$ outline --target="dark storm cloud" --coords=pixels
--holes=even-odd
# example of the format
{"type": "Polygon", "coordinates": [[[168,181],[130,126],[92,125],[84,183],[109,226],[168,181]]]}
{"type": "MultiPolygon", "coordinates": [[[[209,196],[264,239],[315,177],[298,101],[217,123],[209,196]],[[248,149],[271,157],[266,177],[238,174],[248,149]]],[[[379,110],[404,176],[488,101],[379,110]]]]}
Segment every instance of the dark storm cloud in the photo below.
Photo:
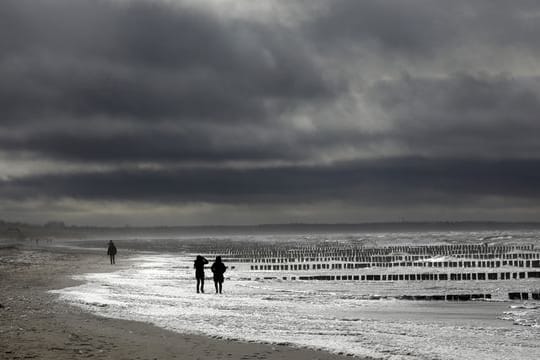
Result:
{"type": "Polygon", "coordinates": [[[228,123],[194,124],[186,123],[178,128],[174,122],[172,127],[154,125],[147,127],[107,128],[107,124],[80,123],[78,128],[67,130],[61,129],[29,130],[14,134],[0,134],[0,149],[11,152],[31,152],[54,158],[73,161],[125,162],[136,161],[158,162],[185,161],[215,162],[268,160],[293,161],[315,158],[326,151],[348,146],[359,151],[389,143],[405,154],[432,157],[448,157],[535,158],[540,157],[540,144],[537,139],[540,129],[540,123],[537,116],[540,112],[540,77],[514,78],[507,75],[486,75],[456,74],[445,77],[421,77],[405,76],[400,79],[377,82],[366,90],[365,95],[370,107],[379,109],[388,125],[384,130],[367,132],[362,129],[327,129],[323,131],[296,133],[288,128],[275,128],[271,124],[258,124],[253,128],[232,126],[228,123]]]}
{"type": "MultiPolygon", "coordinates": [[[[340,148],[350,148],[361,151],[378,147],[385,141],[395,144],[407,154],[461,156],[489,152],[508,157],[519,156],[537,149],[530,136],[536,129],[538,82],[476,76],[444,76],[440,79],[414,77],[391,82],[380,82],[372,87],[362,84],[370,108],[379,107],[390,123],[383,132],[340,126],[341,118],[329,112],[328,118],[314,119],[327,124],[310,132],[298,131],[289,119],[279,120],[281,116],[301,112],[304,107],[332,107],[348,89],[343,79],[331,78],[315,59],[326,58],[346,68],[350,59],[339,51],[321,52],[321,45],[337,44],[372,50],[373,43],[386,51],[435,56],[441,48],[451,48],[459,44],[469,51],[468,44],[481,40],[491,44],[516,44],[533,49],[537,45],[529,33],[536,29],[534,2],[519,2],[515,5],[486,2],[448,4],[421,0],[363,2],[343,0],[332,2],[326,11],[303,23],[301,28],[308,34],[275,24],[219,17],[216,13],[191,6],[160,3],[57,0],[42,2],[8,0],[0,3],[0,109],[0,124],[7,130],[0,133],[0,149],[9,152],[30,152],[40,157],[76,161],[124,162],[144,161],[313,160],[340,148]]],[[[363,116],[380,123],[386,122],[367,112],[363,116]]]]}
{"type": "Polygon", "coordinates": [[[399,80],[378,82],[368,90],[367,94],[372,104],[376,104],[382,109],[393,124],[392,129],[385,136],[412,151],[434,157],[460,154],[476,157],[519,158],[524,157],[540,158],[540,147],[537,136],[540,132],[540,123],[537,118],[540,113],[540,77],[515,78],[505,75],[493,76],[483,75],[458,74],[442,78],[414,77],[406,76],[399,80]]]}
{"type": "Polygon", "coordinates": [[[513,49],[522,48],[535,52],[540,51],[540,45],[537,40],[537,35],[540,31],[539,12],[540,7],[536,1],[493,1],[489,0],[473,1],[442,1],[418,0],[396,1],[392,0],[372,1],[337,0],[327,4],[326,12],[306,24],[306,29],[321,46],[342,47],[348,50],[363,50],[372,51],[379,49],[394,56],[427,57],[438,57],[445,50],[465,52],[474,51],[479,46],[495,47],[501,52],[507,46],[513,49]]]}
{"type": "Polygon", "coordinates": [[[135,200],[166,203],[203,201],[215,203],[246,204],[263,202],[291,204],[297,202],[341,201],[356,204],[386,206],[390,205],[419,204],[446,204],[472,202],[487,196],[516,198],[526,200],[540,200],[540,190],[537,185],[540,181],[540,160],[505,161],[489,160],[401,158],[385,160],[348,162],[329,166],[295,167],[279,167],[264,169],[207,169],[115,171],[110,172],[38,176],[3,181],[0,190],[3,198],[24,200],[46,195],[55,198],[67,197],[84,200],[135,200]]]}
{"type": "Polygon", "coordinates": [[[409,1],[368,1],[338,0],[329,5],[326,13],[307,24],[307,29],[317,40],[334,45],[344,46],[348,48],[354,48],[367,45],[378,46],[388,50],[413,54],[421,54],[429,52],[443,40],[450,40],[450,25],[446,10],[448,6],[443,2],[409,1]]]}
{"type": "Polygon", "coordinates": [[[214,14],[186,6],[145,2],[72,1],[56,0],[44,2],[7,0],[0,3],[0,60],[2,124],[62,116],[76,122],[92,115],[119,116],[150,122],[169,117],[179,122],[200,120],[217,121],[260,121],[279,114],[282,110],[305,100],[331,98],[335,90],[332,83],[326,81],[294,35],[281,28],[273,29],[253,22],[236,20],[225,21],[214,14]]]}
{"type": "Polygon", "coordinates": [[[212,132],[206,132],[199,129],[185,129],[185,131],[173,131],[166,129],[145,129],[139,130],[124,130],[120,132],[94,133],[86,133],[81,131],[71,132],[40,132],[18,136],[0,136],[0,149],[12,152],[36,152],[51,158],[72,161],[86,161],[108,163],[147,161],[159,163],[195,161],[201,163],[217,163],[227,161],[252,160],[276,160],[301,158],[302,150],[271,144],[265,144],[247,139],[233,141],[233,135],[226,142],[223,134],[219,134],[219,130],[215,127],[212,132]]]}
{"type": "MultiPolygon", "coordinates": [[[[389,1],[357,1],[353,0],[274,2],[287,19],[273,18],[264,5],[255,18],[242,13],[226,14],[217,2],[71,0],[0,0],[0,199],[30,204],[34,198],[53,203],[59,199],[102,200],[115,202],[166,203],[181,207],[193,202],[252,205],[334,202],[385,208],[423,204],[469,209],[489,198],[503,198],[511,204],[539,203],[540,127],[540,81],[537,62],[540,48],[540,6],[534,1],[389,1]],[[37,170],[28,168],[40,160],[45,164],[37,170]],[[280,8],[293,6],[297,15],[280,8]]],[[[107,212],[88,205],[92,212],[107,212]]]]}

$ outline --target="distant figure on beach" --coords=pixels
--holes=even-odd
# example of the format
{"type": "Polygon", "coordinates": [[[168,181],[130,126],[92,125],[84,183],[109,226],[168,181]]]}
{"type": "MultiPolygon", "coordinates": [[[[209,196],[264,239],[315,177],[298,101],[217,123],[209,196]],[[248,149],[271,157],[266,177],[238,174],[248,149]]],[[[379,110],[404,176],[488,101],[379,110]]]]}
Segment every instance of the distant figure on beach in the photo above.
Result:
{"type": "Polygon", "coordinates": [[[211,269],[212,273],[213,271],[213,276],[216,292],[221,294],[222,292],[222,286],[224,279],[224,274],[227,268],[224,264],[221,259],[221,256],[217,256],[215,262],[212,264],[211,269]]]}
{"type": "Polygon", "coordinates": [[[115,264],[115,256],[117,252],[117,249],[112,240],[110,240],[108,246],[107,255],[111,256],[110,257],[110,262],[111,264],[115,264]]]}
{"type": "Polygon", "coordinates": [[[204,282],[205,278],[204,269],[204,265],[208,264],[209,263],[207,259],[200,255],[199,254],[194,262],[195,274],[197,282],[197,293],[202,292],[200,293],[204,293],[204,282]]]}

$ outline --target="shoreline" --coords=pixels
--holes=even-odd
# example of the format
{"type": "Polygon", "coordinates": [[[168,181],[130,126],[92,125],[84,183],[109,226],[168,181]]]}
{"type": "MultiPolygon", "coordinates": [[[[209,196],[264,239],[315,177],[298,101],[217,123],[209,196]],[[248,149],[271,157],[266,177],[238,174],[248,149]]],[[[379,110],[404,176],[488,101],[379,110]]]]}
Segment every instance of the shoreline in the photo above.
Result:
{"type": "Polygon", "coordinates": [[[58,296],[48,291],[79,285],[80,281],[73,279],[75,275],[93,272],[107,272],[120,269],[127,265],[122,261],[138,252],[124,252],[117,259],[118,265],[110,266],[105,248],[102,254],[94,250],[53,247],[0,246],[0,358],[5,359],[111,359],[262,359],[276,360],[281,359],[293,359],[306,360],[310,359],[331,360],[358,358],[350,355],[334,354],[320,350],[280,345],[217,339],[202,335],[182,334],[163,329],[149,323],[100,317],[59,301],[58,296]]]}

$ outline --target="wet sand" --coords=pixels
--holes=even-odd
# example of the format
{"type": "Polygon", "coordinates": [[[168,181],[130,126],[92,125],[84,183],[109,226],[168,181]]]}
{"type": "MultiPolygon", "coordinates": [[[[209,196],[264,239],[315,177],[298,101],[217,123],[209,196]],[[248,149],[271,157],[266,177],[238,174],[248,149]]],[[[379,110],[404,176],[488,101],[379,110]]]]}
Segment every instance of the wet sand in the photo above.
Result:
{"type": "Polygon", "coordinates": [[[199,359],[263,359],[334,360],[355,358],[346,354],[336,355],[321,351],[293,348],[289,346],[239,342],[171,332],[146,323],[103,318],[84,312],[78,308],[56,301],[57,296],[47,291],[76,285],[73,275],[91,272],[105,272],[115,270],[127,265],[123,260],[122,254],[118,257],[116,266],[110,266],[104,249],[102,255],[96,251],[60,248],[41,248],[15,247],[0,244],[0,359],[199,359]]]}

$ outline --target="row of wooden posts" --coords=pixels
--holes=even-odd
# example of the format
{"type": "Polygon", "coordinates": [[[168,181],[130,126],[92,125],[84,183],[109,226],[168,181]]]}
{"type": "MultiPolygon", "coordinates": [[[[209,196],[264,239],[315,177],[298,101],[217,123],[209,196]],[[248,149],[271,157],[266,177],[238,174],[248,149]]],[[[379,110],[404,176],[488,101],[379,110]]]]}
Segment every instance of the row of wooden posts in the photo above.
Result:
{"type": "Polygon", "coordinates": [[[508,280],[534,278],[540,278],[540,271],[535,271],[531,272],[507,272],[451,273],[420,273],[398,274],[349,274],[345,275],[323,274],[318,274],[283,276],[266,276],[251,278],[249,279],[263,279],[297,280],[340,281],[475,281],[498,280],[508,280]]]}
{"type": "Polygon", "coordinates": [[[449,245],[428,245],[406,246],[370,247],[356,246],[332,246],[322,245],[312,246],[271,244],[273,245],[268,245],[252,247],[248,246],[227,246],[222,248],[218,245],[209,251],[233,257],[254,258],[354,258],[381,256],[401,256],[404,254],[411,256],[457,256],[471,257],[471,255],[481,255],[485,254],[499,257],[504,254],[515,252],[520,252],[525,253],[532,252],[536,253],[540,252],[532,244],[516,245],[497,245],[475,244],[449,245]]]}
{"type": "Polygon", "coordinates": [[[286,249],[269,247],[256,249],[248,248],[236,248],[214,249],[208,253],[223,255],[231,261],[238,262],[263,263],[283,263],[343,261],[374,264],[381,263],[416,262],[429,259],[439,260],[444,257],[455,259],[492,260],[540,260],[540,251],[532,245],[506,246],[460,245],[434,245],[432,246],[406,246],[373,248],[325,247],[294,248],[286,249]]]}
{"type": "MultiPolygon", "coordinates": [[[[314,263],[300,263],[274,264],[252,262],[250,266],[250,270],[255,271],[297,271],[320,270],[362,269],[369,268],[411,268],[468,268],[496,268],[507,267],[530,268],[540,268],[540,260],[499,260],[477,261],[472,260],[470,261],[434,261],[387,263],[322,263],[318,262],[314,263]]],[[[225,259],[230,262],[235,262],[235,259],[225,259]]]]}

